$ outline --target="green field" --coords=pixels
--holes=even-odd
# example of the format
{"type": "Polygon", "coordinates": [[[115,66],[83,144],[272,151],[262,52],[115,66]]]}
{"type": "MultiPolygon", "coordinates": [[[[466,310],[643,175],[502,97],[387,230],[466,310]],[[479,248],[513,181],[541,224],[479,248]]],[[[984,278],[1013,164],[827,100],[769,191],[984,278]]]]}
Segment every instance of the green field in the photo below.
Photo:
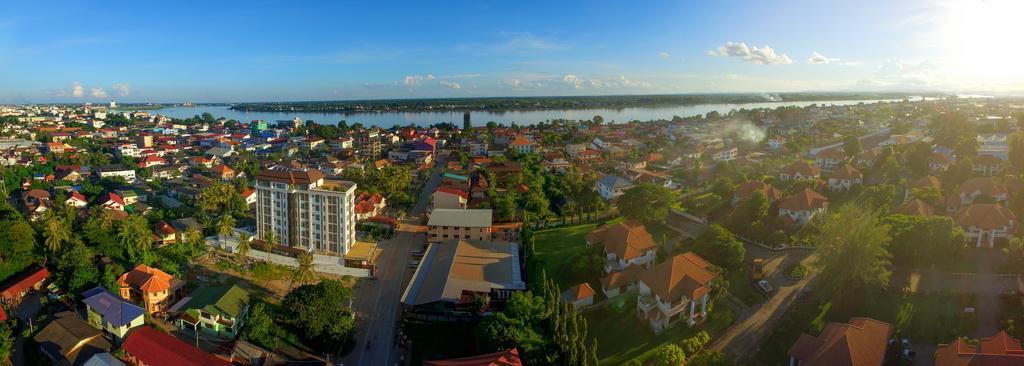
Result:
{"type": "MultiPolygon", "coordinates": [[[[586,278],[585,274],[576,273],[573,269],[571,262],[582,255],[587,249],[584,237],[596,228],[598,224],[584,224],[569,227],[539,231],[535,233],[535,256],[527,265],[531,285],[540,280],[541,271],[545,272],[548,278],[552,279],[563,289],[585,282],[590,282],[596,291],[600,288],[596,278],[586,278]]],[[[610,226],[622,221],[622,217],[606,221],[610,226]]]]}

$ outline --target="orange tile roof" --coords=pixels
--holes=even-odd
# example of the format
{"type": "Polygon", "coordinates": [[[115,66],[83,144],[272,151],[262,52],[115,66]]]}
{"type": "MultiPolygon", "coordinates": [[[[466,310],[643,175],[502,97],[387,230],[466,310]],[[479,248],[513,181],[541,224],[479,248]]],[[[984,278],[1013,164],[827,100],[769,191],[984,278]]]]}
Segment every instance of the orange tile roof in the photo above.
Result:
{"type": "Polygon", "coordinates": [[[914,199],[902,205],[893,211],[897,214],[920,216],[930,216],[934,214],[934,210],[932,206],[925,202],[919,199],[914,199]]]}
{"type": "Polygon", "coordinates": [[[922,189],[933,188],[941,192],[941,183],[937,177],[929,175],[916,180],[910,184],[910,188],[922,189]]]}
{"type": "Polygon", "coordinates": [[[1001,179],[990,177],[977,177],[975,178],[970,178],[961,185],[959,191],[962,194],[970,195],[976,192],[980,192],[982,195],[991,196],[1003,195],[1008,194],[1008,189],[1001,179]]]}
{"type": "Polygon", "coordinates": [[[135,287],[142,291],[149,293],[161,292],[170,289],[173,278],[172,276],[158,269],[140,264],[138,266],[122,275],[119,279],[120,286],[125,287],[135,287]]]}
{"type": "Polygon", "coordinates": [[[827,207],[829,202],[827,198],[809,188],[804,188],[802,191],[786,199],[779,204],[779,208],[783,208],[792,211],[802,211],[827,207]]]}
{"type": "Polygon", "coordinates": [[[665,302],[673,301],[684,296],[689,299],[697,299],[710,291],[709,285],[715,274],[710,271],[712,265],[699,256],[692,252],[688,252],[669,259],[639,274],[639,281],[643,282],[653,293],[658,295],[665,302]]]}
{"type": "Polygon", "coordinates": [[[579,300],[595,295],[596,293],[593,289],[588,283],[585,282],[578,285],[574,286],[567,291],[568,293],[572,294],[575,300],[579,300]]]}
{"type": "Polygon", "coordinates": [[[950,344],[940,344],[935,353],[935,366],[983,366],[1024,365],[1024,350],[1021,346],[1020,340],[1013,338],[1003,330],[990,338],[982,339],[977,347],[969,345],[963,338],[957,338],[950,344]]]}
{"type": "Polygon", "coordinates": [[[655,244],[653,239],[644,225],[634,221],[628,221],[611,226],[597,229],[586,235],[586,241],[594,245],[602,245],[607,253],[614,253],[619,258],[625,260],[629,260],[643,255],[645,251],[651,250],[655,248],[655,244]]]}
{"type": "Polygon", "coordinates": [[[769,202],[772,202],[782,198],[782,192],[770,184],[757,181],[751,181],[742,184],[735,189],[734,196],[740,200],[744,200],[752,196],[757,191],[764,192],[769,202]]]}
{"type": "Polygon", "coordinates": [[[852,318],[849,324],[831,322],[826,325],[818,337],[802,334],[790,350],[788,354],[799,360],[800,366],[878,366],[882,364],[886,351],[888,338],[892,332],[893,328],[890,324],[869,318],[852,318]]]}
{"type": "Polygon", "coordinates": [[[864,177],[863,176],[863,173],[857,169],[848,164],[845,164],[832,173],[830,177],[831,178],[842,180],[852,180],[864,177]]]}
{"type": "Polygon", "coordinates": [[[820,173],[820,168],[815,165],[803,160],[799,160],[783,168],[781,172],[785,174],[792,175],[799,173],[804,176],[818,176],[820,173]]]}
{"type": "Polygon", "coordinates": [[[956,215],[956,221],[962,227],[974,227],[986,230],[998,229],[1007,226],[1013,227],[1016,226],[1016,216],[1011,210],[998,204],[973,204],[965,208],[960,209],[956,215]]]}

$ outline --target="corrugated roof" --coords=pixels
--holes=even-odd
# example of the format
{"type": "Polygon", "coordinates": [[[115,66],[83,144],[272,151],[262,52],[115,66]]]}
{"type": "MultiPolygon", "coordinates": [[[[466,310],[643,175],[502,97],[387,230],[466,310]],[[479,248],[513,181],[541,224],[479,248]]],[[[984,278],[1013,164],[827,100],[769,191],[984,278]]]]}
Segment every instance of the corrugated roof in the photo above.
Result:
{"type": "Polygon", "coordinates": [[[434,209],[431,213],[428,222],[428,226],[446,226],[469,227],[492,227],[492,209],[434,209]]]}
{"type": "Polygon", "coordinates": [[[402,303],[410,305],[418,305],[441,301],[458,301],[463,291],[489,292],[493,289],[525,290],[526,286],[520,270],[518,244],[501,241],[453,240],[453,241],[431,244],[425,254],[402,298],[402,303]]]}

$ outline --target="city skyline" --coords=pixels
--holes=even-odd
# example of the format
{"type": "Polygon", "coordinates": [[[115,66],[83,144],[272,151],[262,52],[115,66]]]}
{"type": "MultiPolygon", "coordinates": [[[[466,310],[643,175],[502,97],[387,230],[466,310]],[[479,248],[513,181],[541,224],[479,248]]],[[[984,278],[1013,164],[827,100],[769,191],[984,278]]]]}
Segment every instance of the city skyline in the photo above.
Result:
{"type": "Polygon", "coordinates": [[[213,4],[190,2],[168,6],[120,3],[77,3],[45,8],[35,4],[15,4],[0,21],[0,103],[200,101],[205,102],[279,101],[461,97],[822,91],[919,91],[1017,93],[1024,89],[1024,72],[1011,65],[1023,52],[1012,45],[1014,17],[1024,6],[1010,1],[964,1],[859,2],[845,1],[824,5],[803,1],[766,4],[732,2],[711,4],[661,1],[639,7],[612,2],[538,3],[454,3],[435,7],[412,2],[361,4],[305,3],[299,8],[280,2],[213,4]]]}

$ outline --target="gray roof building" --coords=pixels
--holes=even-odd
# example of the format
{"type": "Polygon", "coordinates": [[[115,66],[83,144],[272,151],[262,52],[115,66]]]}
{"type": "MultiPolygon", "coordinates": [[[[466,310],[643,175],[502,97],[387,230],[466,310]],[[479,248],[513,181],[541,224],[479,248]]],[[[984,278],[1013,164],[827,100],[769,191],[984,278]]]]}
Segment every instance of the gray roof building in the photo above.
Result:
{"type": "Polygon", "coordinates": [[[491,227],[493,222],[492,219],[493,214],[491,209],[436,209],[431,212],[427,226],[446,226],[469,227],[491,227]]]}
{"type": "Polygon", "coordinates": [[[491,293],[497,291],[519,291],[527,289],[520,268],[519,248],[516,243],[500,241],[468,240],[455,240],[448,242],[431,244],[425,252],[420,264],[402,297],[402,304],[415,306],[441,301],[458,303],[464,291],[480,293],[491,293]]]}

